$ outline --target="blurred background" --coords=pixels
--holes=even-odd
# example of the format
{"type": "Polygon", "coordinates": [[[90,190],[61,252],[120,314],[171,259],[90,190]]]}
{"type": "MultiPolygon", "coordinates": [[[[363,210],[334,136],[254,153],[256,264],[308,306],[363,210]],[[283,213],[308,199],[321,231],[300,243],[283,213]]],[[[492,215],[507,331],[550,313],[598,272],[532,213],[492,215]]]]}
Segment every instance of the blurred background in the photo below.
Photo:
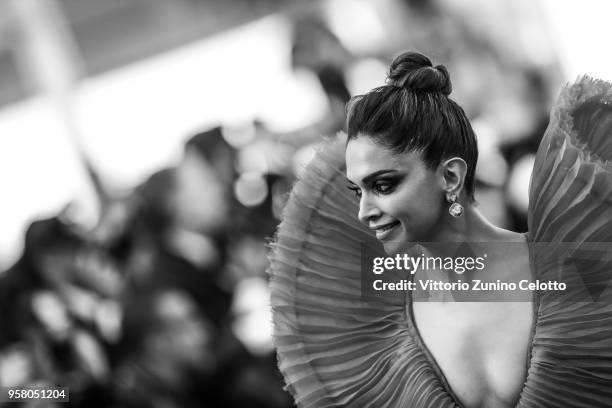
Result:
{"type": "Polygon", "coordinates": [[[612,80],[612,58],[604,52],[611,6],[606,0],[584,0],[579,3],[548,0],[327,0],[321,1],[265,0],[1,0],[0,9],[0,387],[42,384],[70,387],[71,406],[106,407],[293,407],[275,365],[266,280],[267,249],[291,186],[319,141],[342,130],[347,99],[384,83],[386,69],[393,56],[406,49],[421,51],[449,68],[454,87],[452,96],[467,111],[479,140],[477,200],[482,211],[496,224],[518,231],[526,231],[527,189],[535,151],[547,124],[549,110],[562,85],[584,73],[612,80]]]}

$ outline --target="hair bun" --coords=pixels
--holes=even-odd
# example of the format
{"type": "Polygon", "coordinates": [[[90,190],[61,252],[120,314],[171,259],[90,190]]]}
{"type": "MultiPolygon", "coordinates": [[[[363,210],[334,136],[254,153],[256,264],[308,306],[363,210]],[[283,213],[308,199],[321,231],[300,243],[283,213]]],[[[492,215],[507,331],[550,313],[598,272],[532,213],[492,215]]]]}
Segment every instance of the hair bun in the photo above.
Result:
{"type": "Polygon", "coordinates": [[[390,66],[387,83],[389,85],[420,92],[440,92],[446,95],[450,95],[452,88],[449,73],[445,66],[441,65],[434,66],[429,58],[419,53],[413,52],[405,52],[394,59],[390,66]]]}

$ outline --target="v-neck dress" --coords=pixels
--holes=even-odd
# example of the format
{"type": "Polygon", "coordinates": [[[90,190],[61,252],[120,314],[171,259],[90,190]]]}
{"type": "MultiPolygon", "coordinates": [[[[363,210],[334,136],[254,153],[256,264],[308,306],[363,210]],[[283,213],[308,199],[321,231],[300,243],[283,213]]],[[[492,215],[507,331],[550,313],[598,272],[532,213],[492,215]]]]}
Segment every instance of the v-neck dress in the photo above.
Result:
{"type": "MultiPolygon", "coordinates": [[[[371,232],[357,221],[357,202],[348,191],[344,174],[344,142],[339,138],[323,144],[294,187],[272,246],[269,272],[275,341],[279,368],[298,407],[387,407],[391,408],[462,407],[418,333],[405,293],[387,293],[383,296],[364,296],[362,266],[364,252],[380,253],[382,248],[371,232]]],[[[533,292],[533,321],[526,364],[527,374],[516,407],[612,407],[612,237],[612,84],[584,77],[563,90],[551,112],[550,123],[538,150],[530,184],[527,238],[532,276],[539,282],[564,282],[567,289],[563,291],[544,288],[533,292]]]]}

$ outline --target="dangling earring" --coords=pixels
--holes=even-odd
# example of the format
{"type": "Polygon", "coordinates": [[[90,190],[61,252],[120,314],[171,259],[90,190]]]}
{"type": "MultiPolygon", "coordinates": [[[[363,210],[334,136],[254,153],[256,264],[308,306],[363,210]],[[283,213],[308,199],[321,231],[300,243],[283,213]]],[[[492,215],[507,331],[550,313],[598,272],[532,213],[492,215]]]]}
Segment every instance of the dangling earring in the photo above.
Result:
{"type": "Polygon", "coordinates": [[[457,194],[448,192],[446,196],[446,198],[447,202],[451,203],[449,210],[450,215],[454,217],[459,217],[463,214],[464,210],[464,208],[461,204],[457,202],[457,194]]]}

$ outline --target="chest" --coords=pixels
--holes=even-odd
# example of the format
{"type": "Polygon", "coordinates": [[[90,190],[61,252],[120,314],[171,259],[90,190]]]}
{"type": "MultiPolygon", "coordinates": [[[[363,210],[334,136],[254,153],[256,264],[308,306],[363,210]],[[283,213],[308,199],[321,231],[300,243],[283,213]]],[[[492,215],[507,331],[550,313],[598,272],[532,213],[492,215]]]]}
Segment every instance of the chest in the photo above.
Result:
{"type": "MultiPolygon", "coordinates": [[[[516,299],[511,297],[501,301],[443,301],[413,302],[409,310],[421,345],[433,366],[438,369],[442,381],[448,390],[467,408],[489,407],[494,408],[514,408],[526,379],[529,348],[533,325],[533,305],[528,296],[520,301],[507,301],[516,299]]],[[[524,247],[508,245],[504,249],[505,253],[491,253],[493,260],[478,278],[500,279],[506,281],[531,278],[527,252],[524,247]]]]}
{"type": "Polygon", "coordinates": [[[458,302],[450,303],[430,302],[415,302],[413,306],[413,315],[421,340],[445,378],[450,389],[466,407],[513,407],[520,393],[526,377],[526,367],[532,321],[531,303],[525,302],[476,303],[458,302]]]}

